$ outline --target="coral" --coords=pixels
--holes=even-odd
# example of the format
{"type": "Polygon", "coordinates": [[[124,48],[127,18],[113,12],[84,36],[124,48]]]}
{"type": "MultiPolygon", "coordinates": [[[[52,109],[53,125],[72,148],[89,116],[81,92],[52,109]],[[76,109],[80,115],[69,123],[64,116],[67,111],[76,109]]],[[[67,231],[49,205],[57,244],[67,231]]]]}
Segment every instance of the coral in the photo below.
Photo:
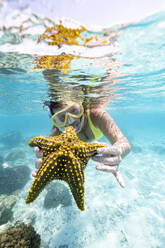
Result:
{"type": "Polygon", "coordinates": [[[16,195],[12,195],[8,196],[4,195],[6,196],[1,196],[0,199],[0,225],[2,225],[12,220],[13,214],[12,209],[18,198],[16,195]]]}
{"type": "Polygon", "coordinates": [[[0,171],[1,171],[0,176],[0,194],[6,194],[8,195],[17,190],[23,188],[29,179],[30,174],[30,170],[29,167],[23,165],[15,168],[11,168],[7,167],[7,168],[0,167],[1,168],[0,171]]]}
{"type": "Polygon", "coordinates": [[[22,143],[24,140],[20,132],[15,131],[11,131],[6,133],[5,133],[0,136],[0,141],[5,147],[10,148],[14,147],[18,147],[18,145],[22,143]]]}
{"type": "Polygon", "coordinates": [[[4,170],[3,164],[0,164],[0,179],[2,176],[2,174],[4,170]]]}
{"type": "Polygon", "coordinates": [[[62,134],[58,136],[52,137],[45,137],[41,136],[31,139],[28,144],[32,147],[37,146],[43,151],[43,161],[40,168],[37,172],[37,174],[26,199],[26,204],[33,202],[48,183],[55,179],[63,180],[68,183],[72,193],[77,205],[80,210],[84,210],[84,182],[85,180],[84,175],[84,171],[88,162],[90,158],[96,154],[99,147],[104,147],[105,145],[94,143],[92,144],[84,142],[78,139],[76,132],[74,128],[70,126],[65,128],[62,134]]]}
{"type": "Polygon", "coordinates": [[[64,207],[66,207],[72,205],[72,201],[71,196],[69,192],[68,187],[67,187],[63,184],[59,182],[55,182],[53,186],[53,188],[49,189],[46,195],[44,202],[44,207],[48,209],[53,208],[55,208],[61,205],[64,207]]]}
{"type": "Polygon", "coordinates": [[[27,225],[23,223],[22,223],[17,226],[9,227],[5,232],[0,235],[0,248],[39,248],[40,246],[40,236],[39,236],[31,225],[27,225]]]}
{"type": "Polygon", "coordinates": [[[10,161],[15,162],[17,160],[21,159],[25,159],[25,155],[24,151],[20,150],[15,150],[17,151],[12,151],[5,157],[5,161],[10,161]]]}
{"type": "Polygon", "coordinates": [[[0,155],[0,165],[2,165],[4,161],[4,159],[2,155],[0,155]]]}

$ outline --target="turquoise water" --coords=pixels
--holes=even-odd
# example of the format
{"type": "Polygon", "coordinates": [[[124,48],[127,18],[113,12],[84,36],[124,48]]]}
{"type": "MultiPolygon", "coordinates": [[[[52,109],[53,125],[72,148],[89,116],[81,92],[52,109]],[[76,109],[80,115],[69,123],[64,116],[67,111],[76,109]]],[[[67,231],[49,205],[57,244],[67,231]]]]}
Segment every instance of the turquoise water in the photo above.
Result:
{"type": "MultiPolygon", "coordinates": [[[[165,158],[165,99],[165,74],[164,63],[165,45],[164,41],[165,31],[165,12],[160,12],[136,23],[109,28],[110,33],[117,33],[110,45],[96,48],[70,47],[66,45],[61,48],[51,47],[46,44],[36,45],[36,37],[32,35],[32,29],[36,20],[41,20],[39,16],[35,17],[31,26],[28,30],[28,37],[19,41],[19,32],[15,31],[17,38],[16,42],[12,35],[4,32],[1,25],[0,49],[0,131],[1,167],[15,169],[21,166],[25,166],[29,169],[27,179],[24,183],[21,179],[27,176],[20,173],[18,179],[23,183],[15,189],[3,192],[4,185],[0,184],[0,198],[16,195],[17,199],[12,209],[13,215],[11,219],[7,219],[3,224],[20,222],[31,223],[37,232],[41,235],[42,247],[89,248],[97,247],[114,248],[164,248],[165,238],[165,206],[164,202],[165,186],[164,176],[165,158]],[[120,169],[126,184],[125,190],[119,187],[111,174],[96,171],[94,162],[90,161],[85,172],[85,201],[86,211],[80,212],[77,208],[70,194],[66,185],[62,185],[63,193],[56,193],[52,191],[59,186],[56,182],[52,182],[31,205],[25,205],[25,199],[33,179],[31,174],[34,170],[36,158],[32,149],[28,147],[27,142],[32,136],[43,135],[48,136],[52,127],[47,111],[43,107],[43,102],[49,98],[49,83],[42,74],[43,69],[34,70],[35,58],[42,55],[55,55],[66,52],[73,55],[80,55],[72,60],[70,68],[65,72],[58,69],[56,77],[58,81],[55,87],[61,90],[59,97],[65,95],[75,87],[79,90],[83,87],[92,86],[89,97],[95,100],[96,98],[111,99],[107,107],[109,113],[126,136],[132,145],[132,152],[120,163],[120,169]],[[104,91],[100,91],[98,86],[105,86],[104,91]],[[66,199],[64,203],[60,194],[64,194],[66,199]],[[24,45],[25,41],[29,46],[24,45]]],[[[103,30],[95,33],[100,37],[104,37],[103,30]]],[[[7,187],[13,179],[5,178],[7,187]]],[[[108,142],[104,137],[100,142],[108,142]]],[[[85,35],[92,35],[89,30],[85,35]]],[[[41,22],[40,28],[44,25],[41,22]]]]}

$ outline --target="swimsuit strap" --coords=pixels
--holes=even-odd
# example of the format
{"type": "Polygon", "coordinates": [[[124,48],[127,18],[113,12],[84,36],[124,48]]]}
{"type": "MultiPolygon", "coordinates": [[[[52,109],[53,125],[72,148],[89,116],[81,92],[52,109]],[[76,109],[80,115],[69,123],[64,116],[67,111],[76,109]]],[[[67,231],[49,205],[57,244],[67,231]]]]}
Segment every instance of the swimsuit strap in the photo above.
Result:
{"type": "Polygon", "coordinates": [[[103,135],[103,134],[100,129],[95,127],[90,117],[90,110],[91,109],[87,108],[87,112],[88,122],[93,134],[95,138],[95,140],[96,140],[100,139],[103,135]]]}

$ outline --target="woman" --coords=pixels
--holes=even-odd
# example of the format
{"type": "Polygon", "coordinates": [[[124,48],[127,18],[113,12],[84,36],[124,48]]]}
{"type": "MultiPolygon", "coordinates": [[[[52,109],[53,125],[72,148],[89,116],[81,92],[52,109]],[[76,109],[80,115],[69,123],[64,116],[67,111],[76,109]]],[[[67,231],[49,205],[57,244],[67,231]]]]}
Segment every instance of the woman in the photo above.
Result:
{"type": "MultiPolygon", "coordinates": [[[[97,149],[97,155],[93,157],[93,160],[100,163],[100,164],[96,166],[96,169],[101,171],[110,172],[114,175],[117,181],[121,187],[125,186],[123,179],[118,169],[119,164],[123,158],[127,155],[130,150],[130,145],[127,139],[123,134],[119,128],[109,114],[105,111],[104,106],[100,104],[95,106],[93,105],[86,104],[83,102],[66,101],[64,100],[59,102],[51,101],[44,103],[48,107],[53,125],[50,136],[54,136],[59,135],[65,127],[69,126],[73,126],[76,130],[77,134],[80,139],[84,141],[89,142],[100,139],[104,135],[112,145],[107,145],[107,147],[97,149]]],[[[38,160],[35,167],[39,168],[42,162],[42,150],[41,152],[37,146],[35,150],[38,160]]],[[[35,172],[33,175],[35,176],[35,172]]]]}

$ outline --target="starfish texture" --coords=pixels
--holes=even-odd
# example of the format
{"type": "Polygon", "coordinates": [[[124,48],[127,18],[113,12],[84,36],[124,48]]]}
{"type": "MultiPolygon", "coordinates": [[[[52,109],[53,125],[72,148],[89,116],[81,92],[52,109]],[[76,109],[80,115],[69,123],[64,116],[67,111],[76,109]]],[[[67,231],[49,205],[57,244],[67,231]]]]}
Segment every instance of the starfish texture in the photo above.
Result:
{"type": "Polygon", "coordinates": [[[37,146],[43,151],[43,158],[41,166],[39,169],[26,199],[26,204],[33,202],[48,183],[55,179],[63,180],[68,183],[72,193],[77,205],[80,210],[84,210],[84,171],[88,162],[90,158],[96,154],[99,147],[103,147],[106,146],[101,144],[95,143],[87,143],[82,141],[78,139],[75,129],[69,125],[59,136],[49,137],[45,137],[41,136],[32,138],[28,143],[30,147],[37,146]]]}

